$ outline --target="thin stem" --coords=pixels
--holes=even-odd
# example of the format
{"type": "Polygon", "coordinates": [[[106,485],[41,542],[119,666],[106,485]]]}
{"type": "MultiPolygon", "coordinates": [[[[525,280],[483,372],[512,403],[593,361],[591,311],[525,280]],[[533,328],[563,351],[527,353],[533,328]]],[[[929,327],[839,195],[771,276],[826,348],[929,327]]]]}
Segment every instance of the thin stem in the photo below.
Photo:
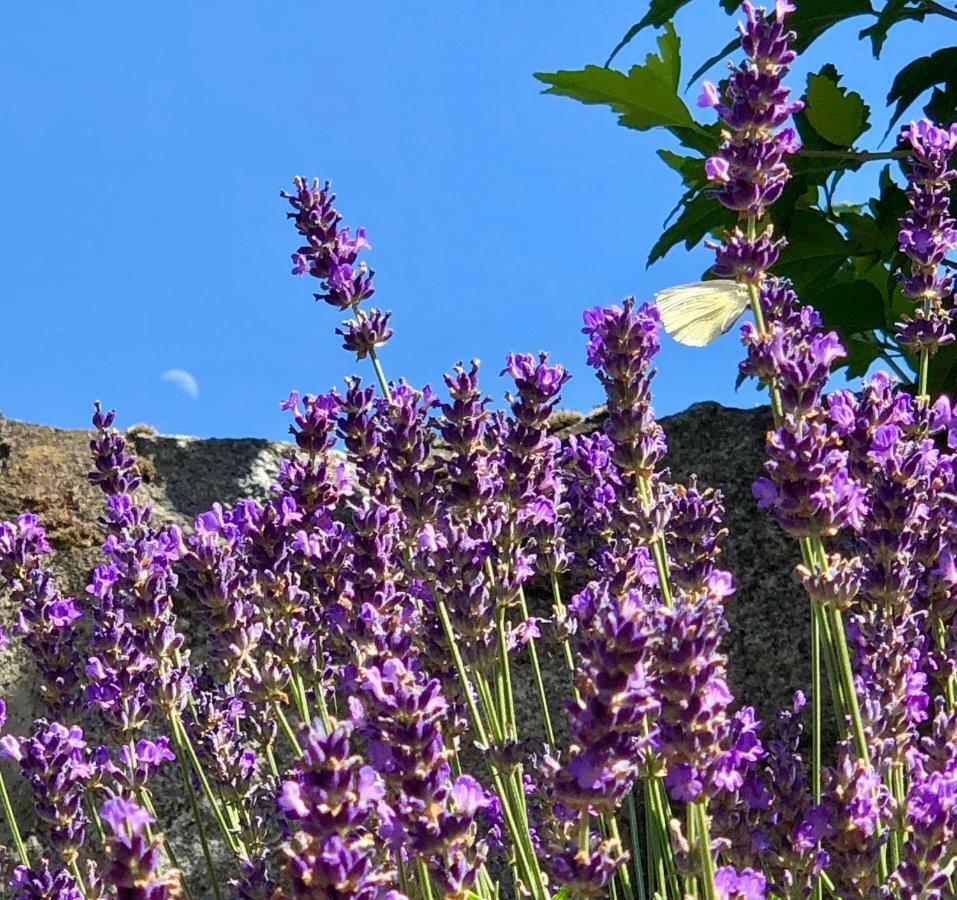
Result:
{"type": "Polygon", "coordinates": [[[852,731],[860,758],[870,767],[870,759],[861,711],[853,679],[853,675],[841,611],[831,607],[828,611],[832,630],[832,636],[835,642],[838,656],[839,672],[851,720],[852,731]]]}
{"type": "MultiPolygon", "coordinates": [[[[535,638],[531,637],[528,642],[528,651],[532,666],[537,692],[547,739],[550,745],[555,746],[555,736],[550,714],[547,695],[545,690],[543,678],[538,656],[535,638]]],[[[520,610],[524,620],[528,621],[529,613],[523,588],[519,588],[519,600],[520,610]]]]}
{"type": "Polygon", "coordinates": [[[307,727],[312,723],[312,717],[307,698],[305,686],[303,680],[297,671],[293,671],[290,681],[293,689],[292,692],[302,724],[307,727]]]}
{"type": "MultiPolygon", "coordinates": [[[[947,709],[952,711],[957,703],[957,687],[955,687],[955,677],[953,673],[947,675],[945,683],[945,694],[947,709]]],[[[946,624],[938,618],[935,623],[934,632],[935,641],[937,648],[942,655],[946,656],[946,624]]]]}
{"type": "MultiPolygon", "coordinates": [[[[667,551],[663,535],[657,535],[651,542],[650,548],[653,558],[659,583],[659,587],[664,605],[668,607],[673,606],[673,594],[670,581],[670,573],[667,558],[667,551]]],[[[643,502],[650,505],[653,499],[651,484],[648,478],[638,477],[637,482],[639,495],[643,502]]]]}
{"type": "Polygon", "coordinates": [[[907,158],[909,151],[860,151],[838,150],[814,150],[802,148],[797,155],[807,158],[815,158],[845,160],[864,162],[907,158]]]}
{"type": "MultiPolygon", "coordinates": [[[[392,399],[392,395],[382,367],[376,351],[374,347],[369,349],[369,357],[376,375],[382,393],[386,400],[391,403],[392,399]]],[[[357,302],[353,302],[352,308],[359,322],[365,321],[365,313],[362,311],[357,302]]]]}
{"type": "MultiPolygon", "coordinates": [[[[177,747],[177,757],[180,763],[184,784],[186,789],[203,854],[216,900],[222,900],[219,890],[219,878],[209,848],[201,813],[188,766],[183,750],[183,743],[177,726],[179,719],[172,718],[172,730],[174,741],[177,747]]],[[[220,826],[224,827],[225,823],[220,826]]]]}
{"type": "MultiPolygon", "coordinates": [[[[527,829],[520,829],[515,819],[512,805],[514,798],[509,788],[511,780],[502,778],[493,764],[489,768],[493,783],[500,800],[507,828],[511,834],[517,865],[522,871],[521,879],[526,883],[526,887],[537,900],[545,900],[537,859],[527,829]]],[[[482,747],[490,749],[489,736],[474,697],[470,678],[456,639],[447,608],[443,600],[436,598],[436,606],[446,639],[473,724],[482,747]]],[[[524,798],[521,798],[521,805],[524,810],[524,798]]]]}
{"type": "MultiPolygon", "coordinates": [[[[185,750],[206,799],[210,806],[218,826],[227,845],[233,853],[241,859],[246,859],[245,849],[230,829],[217,802],[203,768],[181,719],[174,713],[170,717],[170,723],[177,749],[181,753],[185,750]]],[[[189,791],[193,790],[191,779],[186,779],[186,786],[189,791]]]]}
{"type": "Polygon", "coordinates": [[[431,882],[425,862],[420,856],[416,861],[416,867],[418,878],[419,887],[423,900],[433,900],[433,894],[431,882]]]}
{"type": "Polygon", "coordinates": [[[918,381],[918,399],[928,399],[928,394],[929,366],[930,355],[927,347],[922,347],[919,354],[918,381]]]}
{"type": "Polygon", "coordinates": [[[271,742],[264,742],[263,746],[267,759],[271,774],[278,780],[280,776],[277,765],[271,742]]]}
{"type": "Polygon", "coordinates": [[[934,0],[923,0],[923,4],[929,12],[957,21],[957,12],[934,0]]]}
{"type": "MultiPolygon", "coordinates": [[[[138,797],[141,803],[154,819],[158,821],[158,816],[148,788],[144,786],[137,789],[138,797]]],[[[182,871],[171,843],[164,835],[162,841],[163,849],[171,868],[182,871]]],[[[181,887],[188,900],[193,900],[193,896],[186,882],[181,879],[181,887]]],[[[148,824],[146,833],[151,841],[155,838],[148,824]]],[[[102,825],[99,826],[102,841],[102,825]]],[[[214,872],[210,869],[210,876],[214,877],[214,872]]]]}
{"type": "Polygon", "coordinates": [[[629,792],[626,801],[626,806],[629,823],[629,828],[631,843],[632,862],[635,874],[635,881],[637,892],[637,900],[647,900],[647,895],[641,863],[641,848],[636,806],[633,792],[629,792]]]}
{"type": "Polygon", "coordinates": [[[83,896],[87,897],[86,885],[79,869],[77,860],[75,857],[69,861],[69,868],[75,879],[78,888],[83,896]]]}
{"type": "Polygon", "coordinates": [[[2,773],[0,771],[0,800],[2,804],[5,818],[13,840],[20,863],[29,868],[30,864],[10,799],[2,773]]]}
{"type": "Polygon", "coordinates": [[[697,838],[702,866],[702,882],[705,900],[716,900],[715,873],[715,865],[712,850],[706,804],[702,802],[692,804],[697,816],[697,838]]]}
{"type": "Polygon", "coordinates": [[[294,731],[292,728],[279,703],[275,702],[274,708],[281,727],[285,735],[297,757],[302,757],[302,750],[294,731]]]}
{"type": "MultiPolygon", "coordinates": [[[[551,572],[550,578],[553,601],[553,607],[557,622],[564,622],[567,612],[563,600],[557,573],[551,572]]],[[[564,658],[569,672],[574,676],[576,669],[572,653],[570,641],[564,630],[559,629],[559,637],[562,645],[564,658]]],[[[573,685],[574,699],[579,700],[578,689],[573,685]]]]}
{"type": "MultiPolygon", "coordinates": [[[[634,889],[632,885],[631,874],[628,866],[624,865],[619,870],[618,875],[627,900],[635,900],[634,889]]],[[[616,841],[621,846],[622,844],[617,821],[613,813],[602,817],[602,822],[609,836],[616,841]]]]}

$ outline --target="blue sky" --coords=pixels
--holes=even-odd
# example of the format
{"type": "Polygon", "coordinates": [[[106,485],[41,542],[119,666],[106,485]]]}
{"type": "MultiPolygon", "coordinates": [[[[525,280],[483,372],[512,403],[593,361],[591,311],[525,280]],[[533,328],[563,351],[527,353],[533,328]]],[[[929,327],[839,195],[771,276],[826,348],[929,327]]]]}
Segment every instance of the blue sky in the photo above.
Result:
{"type": "MultiPolygon", "coordinates": [[[[311,299],[315,284],[289,276],[288,256],[297,243],[278,193],[297,173],[333,179],[346,223],[368,228],[380,307],[393,309],[396,336],[383,353],[388,376],[435,384],[457,359],[482,359],[488,390],[500,396],[505,384],[496,376],[507,351],[548,349],[573,372],[564,405],[585,410],[600,401],[599,387],[583,363],[581,309],[698,278],[709,253],[675,253],[647,271],[643,262],[677,196],[678,181],[655,156],[661,137],[620,129],[610,111],[542,95],[531,73],[598,63],[646,6],[645,0],[513,0],[481,4],[368,0],[360,4],[309,2],[65,2],[16,3],[7,9],[0,44],[0,77],[7,86],[1,159],[0,286],[5,310],[0,371],[0,408],[7,416],[66,427],[85,427],[94,398],[119,408],[121,424],[148,422],[167,432],[203,435],[282,437],[288,424],[277,403],[293,388],[315,392],[340,383],[355,363],[338,345],[336,311],[311,299]],[[163,379],[170,369],[191,373],[199,390],[191,397],[187,379],[163,379]]],[[[751,388],[733,389],[740,349],[735,331],[703,352],[666,343],[659,360],[656,407],[665,414],[704,399],[751,406],[759,397],[751,388]]],[[[918,49],[916,24],[894,30],[881,64],[873,62],[852,21],[812,47],[791,80],[799,88],[806,72],[836,58],[848,84],[872,102],[878,137],[887,118],[881,101],[893,74],[918,49]]],[[[697,0],[676,21],[690,60],[700,61],[728,40],[734,23],[714,4],[697,0]]],[[[626,49],[617,64],[639,61],[654,42],[650,33],[626,49]]]]}

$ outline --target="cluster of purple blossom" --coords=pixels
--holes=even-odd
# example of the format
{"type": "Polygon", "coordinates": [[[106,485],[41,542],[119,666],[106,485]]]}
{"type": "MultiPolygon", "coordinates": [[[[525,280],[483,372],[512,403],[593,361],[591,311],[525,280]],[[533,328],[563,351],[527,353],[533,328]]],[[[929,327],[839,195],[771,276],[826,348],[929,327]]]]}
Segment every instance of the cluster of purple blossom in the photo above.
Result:
{"type": "MultiPolygon", "coordinates": [[[[812,622],[811,741],[805,738],[803,693],[766,730],[733,696],[722,646],[735,581],[719,564],[725,511],[717,491],[672,481],[662,466],[668,444],[650,401],[660,326],[656,309],[632,301],[584,313],[587,357],[606,394],[603,431],[560,439],[549,427],[568,373],[545,355],[511,354],[502,372],[515,385],[498,411],[480,388],[478,362],[446,374],[444,395],[386,379],[376,352],[389,338],[388,315],[359,308],[372,294],[372,272],[357,262],[366,234],[342,228],[329,186],[298,179],[288,199],[303,244],[294,255],[294,272],[320,278],[326,302],[355,314],[342,331],[345,349],[373,362],[380,391],[350,377],[343,392],[288,397],[295,445],[264,502],[245,500],[199,514],[190,533],[157,521],[135,458],[110,413],[94,407],[91,482],[104,492],[102,556],[81,600],[63,595],[48,564],[52,549],[35,515],[0,524],[0,577],[19,612],[13,629],[34,658],[46,713],[24,736],[9,734],[0,702],[0,754],[15,765],[34,802],[36,842],[24,841],[2,777],[0,796],[17,863],[8,884],[15,900],[190,897],[348,900],[492,900],[502,895],[734,900],[805,896],[932,898],[952,896],[957,854],[957,415],[946,398],[913,397],[880,373],[856,393],[823,394],[831,367],[845,352],[814,310],[768,272],[784,244],[765,220],[790,175],[784,158],[798,150],[794,133],[780,127],[797,108],[781,81],[794,57],[786,0],[770,14],[744,3],[743,62],[720,88],[707,84],[701,105],[715,107],[726,129],[707,170],[721,202],[742,220],[717,248],[716,273],[747,285],[756,322],[743,328],[744,371],[769,389],[773,410],[765,475],[753,485],[756,502],[799,542],[812,622]],[[157,826],[155,794],[179,770],[206,868],[187,874],[157,826]],[[513,670],[520,657],[533,676],[542,727],[532,736],[519,731],[513,670]],[[538,653],[544,640],[560,648],[571,696],[548,696],[538,653]],[[827,766],[821,747],[822,711],[829,696],[841,740],[827,766]],[[535,579],[548,586],[551,614],[532,617],[525,589],[535,579]],[[190,648],[176,610],[182,602],[202,640],[190,648]],[[565,729],[552,721],[564,698],[565,729]]],[[[949,342],[949,279],[936,268],[954,239],[948,193],[956,135],[921,122],[904,132],[913,149],[911,211],[902,223],[901,249],[914,263],[904,289],[926,305],[905,326],[922,352],[949,342]]]]}

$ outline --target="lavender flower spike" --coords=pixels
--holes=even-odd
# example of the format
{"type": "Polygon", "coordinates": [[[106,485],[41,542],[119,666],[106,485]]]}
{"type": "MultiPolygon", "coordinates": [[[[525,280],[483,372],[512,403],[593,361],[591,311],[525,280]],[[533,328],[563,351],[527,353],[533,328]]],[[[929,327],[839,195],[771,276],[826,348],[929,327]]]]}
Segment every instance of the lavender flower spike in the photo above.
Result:
{"type": "Polygon", "coordinates": [[[159,854],[162,838],[147,839],[146,828],[154,821],[151,815],[132,801],[118,797],[105,802],[100,811],[100,816],[113,832],[108,841],[110,863],[104,874],[105,881],[115,889],[117,900],[175,900],[181,896],[180,875],[177,870],[158,873],[159,854]]]}
{"type": "MultiPolygon", "coordinates": [[[[900,250],[910,259],[910,273],[898,273],[904,292],[917,305],[913,317],[905,316],[897,325],[897,336],[902,345],[914,352],[932,355],[942,346],[953,343],[955,336],[950,330],[952,310],[944,307],[954,289],[953,275],[941,271],[940,265],[951,250],[957,247],[957,229],[950,213],[950,184],[957,176],[957,170],[950,167],[950,159],[957,145],[957,124],[945,130],[924,119],[902,130],[901,143],[910,150],[909,197],[910,209],[900,221],[900,250]]],[[[926,389],[926,373],[921,373],[922,384],[926,389]]]]}

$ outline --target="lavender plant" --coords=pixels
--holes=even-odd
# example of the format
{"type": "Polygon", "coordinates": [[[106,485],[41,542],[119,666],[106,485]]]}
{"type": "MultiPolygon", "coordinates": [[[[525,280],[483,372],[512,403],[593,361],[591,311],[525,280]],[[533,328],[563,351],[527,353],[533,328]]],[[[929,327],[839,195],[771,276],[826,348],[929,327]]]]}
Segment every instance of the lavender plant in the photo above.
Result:
{"type": "MultiPolygon", "coordinates": [[[[2,734],[0,753],[29,790],[36,814],[29,843],[1,778],[0,798],[17,859],[8,884],[15,898],[302,898],[384,900],[609,897],[615,900],[759,900],[772,897],[937,898],[952,896],[957,856],[956,419],[947,397],[930,398],[925,376],[912,396],[881,372],[858,392],[825,393],[830,370],[846,351],[812,306],[772,271],[787,239],[771,223],[797,145],[785,76],[793,59],[792,4],[781,1],[770,14],[745,3],[741,61],[721,85],[705,84],[701,102],[722,120],[721,149],[706,163],[714,200],[737,217],[715,249],[715,274],[743,286],[755,321],[742,327],[743,373],[764,384],[772,401],[765,473],[753,486],[756,504],[799,544],[812,628],[810,722],[803,693],[766,728],[734,694],[723,644],[736,582],[720,564],[724,511],[720,494],[697,483],[677,484],[663,467],[668,445],[651,403],[661,323],[655,307],[633,301],[585,311],[586,356],[606,395],[603,431],[559,440],[549,425],[569,373],[544,355],[510,354],[503,369],[514,385],[500,410],[482,390],[478,363],[453,365],[442,393],[387,379],[380,352],[391,336],[390,314],[365,307],[373,292],[365,233],[344,228],[329,185],[298,178],[287,198],[301,242],[292,271],[319,280],[317,298],[353,315],[339,330],[345,350],[371,362],[377,387],[350,376],[342,389],[284,400],[295,443],[265,502],[246,500],[200,513],[190,533],[158,521],[114,414],[94,406],[90,481],[104,493],[102,562],[91,573],[85,599],[67,598],[48,564],[52,549],[35,515],[0,524],[0,574],[18,611],[14,630],[36,663],[44,713],[26,735],[2,734]],[[203,860],[190,870],[160,830],[154,791],[178,767],[203,860]],[[542,674],[541,641],[560,647],[566,696],[553,696],[542,674]],[[550,616],[532,616],[525,591],[538,577],[550,596],[550,616]],[[541,723],[520,722],[515,695],[533,690],[541,723]],[[199,622],[192,645],[178,615],[180,602],[199,622]],[[822,745],[827,708],[834,714],[839,743],[822,745]],[[519,657],[526,657],[533,685],[518,683],[519,657]]],[[[957,132],[921,121],[902,132],[911,157],[909,211],[901,221],[900,244],[912,267],[899,275],[914,306],[899,334],[923,361],[950,342],[952,279],[939,267],[956,239],[948,204],[957,132]]]]}

